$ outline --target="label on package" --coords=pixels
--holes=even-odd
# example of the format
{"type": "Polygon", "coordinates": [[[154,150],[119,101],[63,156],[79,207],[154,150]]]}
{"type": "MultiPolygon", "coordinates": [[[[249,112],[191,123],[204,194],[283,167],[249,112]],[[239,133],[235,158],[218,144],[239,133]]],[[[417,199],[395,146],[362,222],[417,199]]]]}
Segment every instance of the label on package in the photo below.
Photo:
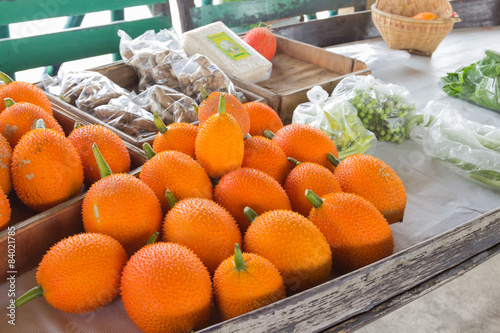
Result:
{"type": "Polygon", "coordinates": [[[238,61],[248,57],[252,54],[249,53],[240,45],[224,32],[220,32],[212,35],[208,35],[207,38],[216,44],[219,49],[225,53],[228,57],[234,61],[238,61]]]}

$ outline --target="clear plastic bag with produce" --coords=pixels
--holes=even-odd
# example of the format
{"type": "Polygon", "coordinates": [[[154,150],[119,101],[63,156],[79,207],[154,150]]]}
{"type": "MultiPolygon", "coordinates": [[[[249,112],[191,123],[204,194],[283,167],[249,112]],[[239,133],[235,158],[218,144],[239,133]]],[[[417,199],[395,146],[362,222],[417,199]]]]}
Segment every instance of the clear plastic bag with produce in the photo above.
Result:
{"type": "Polygon", "coordinates": [[[462,117],[458,111],[452,104],[439,101],[431,101],[426,106],[422,114],[416,115],[407,123],[409,137],[422,145],[424,152],[428,155],[440,161],[447,167],[458,174],[491,186],[500,189],[500,128],[475,122],[462,117]]]}
{"type": "Polygon", "coordinates": [[[358,111],[358,116],[366,128],[374,133],[379,141],[387,141],[397,143],[401,143],[405,136],[405,124],[416,108],[412,97],[408,90],[401,86],[384,82],[375,78],[371,75],[363,76],[350,75],[342,80],[336,87],[332,93],[332,97],[347,99],[358,111]]]}
{"type": "Polygon", "coordinates": [[[355,153],[365,153],[376,141],[375,135],[364,127],[361,121],[357,116],[357,111],[346,99],[329,97],[327,92],[319,86],[315,86],[306,93],[310,102],[302,103],[295,109],[293,114],[292,123],[305,123],[320,129],[330,137],[335,142],[339,155],[340,159],[355,153]]]}

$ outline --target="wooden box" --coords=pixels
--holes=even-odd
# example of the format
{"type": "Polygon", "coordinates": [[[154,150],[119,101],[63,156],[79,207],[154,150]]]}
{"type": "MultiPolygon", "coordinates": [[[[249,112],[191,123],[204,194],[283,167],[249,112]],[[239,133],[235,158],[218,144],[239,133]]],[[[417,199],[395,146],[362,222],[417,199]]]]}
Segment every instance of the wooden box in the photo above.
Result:
{"type": "Polygon", "coordinates": [[[269,79],[256,84],[241,80],[231,75],[231,80],[239,87],[264,97],[269,105],[276,110],[285,124],[291,123],[294,110],[301,103],[308,102],[307,93],[312,87],[319,85],[330,94],[337,84],[345,77],[350,74],[361,75],[371,74],[371,70],[367,68],[366,64],[360,61],[330,52],[315,46],[297,41],[288,38],[275,35],[277,42],[277,52],[271,61],[273,65],[271,75],[269,79]]]}
{"type": "MultiPolygon", "coordinates": [[[[36,266],[49,248],[61,239],[79,232],[83,232],[83,227],[81,213],[81,206],[86,191],[75,197],[48,210],[38,213],[27,208],[17,197],[13,189],[9,195],[9,200],[11,204],[12,215],[9,227],[15,227],[15,231],[6,229],[0,232],[0,258],[5,259],[0,261],[0,278],[3,282],[9,274],[20,274],[36,266]],[[9,269],[7,257],[9,253],[15,253],[15,260],[14,269],[9,269]]],[[[79,118],[60,106],[58,98],[48,95],[52,105],[54,116],[63,129],[66,135],[70,133],[77,119],[83,125],[90,124],[85,120],[79,118]]],[[[131,174],[138,174],[138,170],[147,159],[145,152],[125,141],[131,160],[131,174]]]]}

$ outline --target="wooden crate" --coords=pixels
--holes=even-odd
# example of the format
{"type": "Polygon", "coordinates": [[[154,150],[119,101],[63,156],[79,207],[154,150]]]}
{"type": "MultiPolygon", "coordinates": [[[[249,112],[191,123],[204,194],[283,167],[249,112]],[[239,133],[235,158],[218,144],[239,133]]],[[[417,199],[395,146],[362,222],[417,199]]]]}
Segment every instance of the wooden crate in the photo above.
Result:
{"type": "MultiPolygon", "coordinates": [[[[81,206],[85,195],[84,191],[79,195],[48,210],[38,213],[27,208],[16,196],[14,190],[8,195],[11,203],[12,216],[9,225],[15,227],[14,236],[6,229],[0,232],[0,257],[6,259],[0,261],[0,278],[3,282],[9,274],[19,275],[37,265],[47,250],[54,244],[61,239],[79,232],[83,232],[83,227],[81,213],[81,206]],[[7,258],[10,248],[12,252],[15,245],[15,270],[9,269],[7,258]],[[8,273],[14,271],[16,273],[8,273]]],[[[91,123],[79,118],[67,110],[59,106],[58,99],[48,94],[49,99],[52,103],[53,115],[62,127],[66,135],[70,133],[77,119],[83,126],[91,123]]],[[[131,173],[135,175],[147,159],[145,152],[125,141],[131,160],[131,173]]]]}
{"type": "Polygon", "coordinates": [[[276,35],[277,45],[277,52],[271,61],[273,65],[271,75],[269,79],[256,84],[247,82],[230,75],[232,81],[239,87],[264,97],[272,108],[276,110],[285,124],[291,123],[294,110],[300,104],[308,101],[306,93],[313,87],[317,85],[321,86],[330,94],[337,84],[345,77],[350,74],[363,75],[371,74],[371,70],[363,62],[327,51],[318,47],[276,35]]]}

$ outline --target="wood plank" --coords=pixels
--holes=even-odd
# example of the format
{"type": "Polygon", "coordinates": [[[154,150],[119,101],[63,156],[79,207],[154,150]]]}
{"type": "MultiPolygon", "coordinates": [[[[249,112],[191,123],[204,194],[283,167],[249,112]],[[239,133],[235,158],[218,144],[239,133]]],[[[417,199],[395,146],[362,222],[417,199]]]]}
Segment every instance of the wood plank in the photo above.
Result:
{"type": "Polygon", "coordinates": [[[61,32],[24,38],[10,38],[0,40],[0,70],[4,72],[11,72],[64,62],[103,54],[119,52],[119,38],[116,32],[120,29],[125,31],[133,38],[151,29],[157,30],[171,27],[171,21],[169,17],[154,17],[135,21],[117,22],[97,27],[70,29],[61,32]]]}
{"type": "Polygon", "coordinates": [[[500,207],[445,233],[418,244],[371,265],[329,281],[319,286],[233,319],[210,327],[199,332],[246,332],[250,326],[253,332],[285,331],[289,332],[320,331],[371,309],[388,299],[398,295],[486,250],[498,244],[500,239],[500,207]]]}
{"type": "Polygon", "coordinates": [[[116,10],[135,6],[156,4],[169,2],[166,0],[115,0],[111,1],[93,0],[52,1],[26,0],[10,0],[1,2],[2,14],[0,17],[0,26],[20,22],[51,18],[55,17],[83,15],[88,13],[107,10],[116,10]]]}

